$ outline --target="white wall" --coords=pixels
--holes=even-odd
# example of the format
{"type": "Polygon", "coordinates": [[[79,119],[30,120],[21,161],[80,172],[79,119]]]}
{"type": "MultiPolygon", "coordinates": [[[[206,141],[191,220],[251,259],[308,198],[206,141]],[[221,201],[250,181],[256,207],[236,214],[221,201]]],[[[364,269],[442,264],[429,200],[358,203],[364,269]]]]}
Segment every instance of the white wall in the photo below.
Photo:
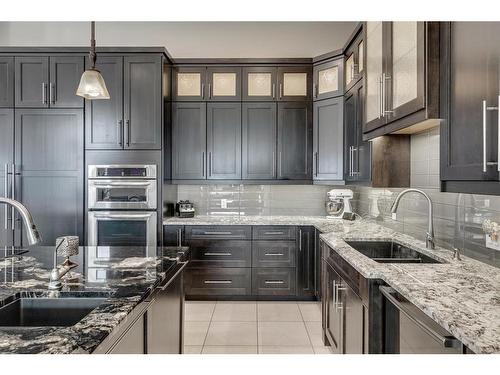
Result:
{"type": "MultiPolygon", "coordinates": [[[[97,46],[165,46],[173,57],[182,58],[188,57],[223,58],[278,58],[313,57],[342,47],[356,26],[356,22],[96,22],[97,46]]],[[[85,22],[0,22],[0,46],[87,46],[89,42],[90,25],[85,22]]]]}

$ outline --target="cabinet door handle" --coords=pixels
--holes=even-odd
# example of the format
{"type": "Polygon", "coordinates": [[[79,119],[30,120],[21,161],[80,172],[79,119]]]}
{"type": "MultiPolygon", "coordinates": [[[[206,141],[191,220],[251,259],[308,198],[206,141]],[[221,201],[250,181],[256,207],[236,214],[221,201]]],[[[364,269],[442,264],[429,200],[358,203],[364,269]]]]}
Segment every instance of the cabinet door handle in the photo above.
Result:
{"type": "Polygon", "coordinates": [[[383,86],[382,75],[380,75],[379,78],[379,114],[378,118],[380,119],[382,116],[383,111],[382,108],[383,86]]]}
{"type": "Polygon", "coordinates": [[[211,85],[212,87],[211,83],[208,83],[208,98],[211,99],[212,97],[212,92],[211,85]]]}
{"type": "Polygon", "coordinates": [[[211,232],[206,231],[202,233],[205,235],[230,235],[233,233],[228,231],[227,232],[217,231],[209,231],[211,232]]]}
{"type": "Polygon", "coordinates": [[[498,149],[497,162],[497,169],[500,173],[500,96],[499,94],[498,99],[497,109],[498,119],[497,117],[498,130],[497,149],[498,149]]]}
{"type": "Polygon", "coordinates": [[[384,73],[383,78],[383,116],[385,116],[387,114],[393,114],[394,112],[395,111],[386,109],[387,105],[387,100],[386,96],[387,90],[386,86],[388,81],[391,81],[391,76],[384,73]]]}
{"type": "Polygon", "coordinates": [[[275,99],[275,83],[273,83],[272,86],[272,99],[275,99]]]}
{"type": "Polygon", "coordinates": [[[283,152],[279,151],[278,156],[278,173],[280,178],[282,175],[282,164],[281,166],[282,158],[282,153],[283,152]]]}
{"type": "Polygon", "coordinates": [[[232,256],[232,253],[230,252],[205,252],[204,255],[207,256],[232,256]]]}
{"type": "Polygon", "coordinates": [[[281,235],[285,233],[282,231],[268,231],[263,234],[268,235],[281,235]]]}
{"type": "Polygon", "coordinates": [[[204,280],[204,284],[232,284],[232,280],[204,280]]]}
{"type": "Polygon", "coordinates": [[[210,150],[209,155],[209,176],[212,176],[212,153],[210,150]]]}
{"type": "Polygon", "coordinates": [[[203,150],[202,155],[202,176],[204,179],[205,175],[205,153],[203,150]]]}
{"type": "Polygon", "coordinates": [[[282,83],[280,83],[279,88],[279,99],[281,99],[283,95],[283,87],[282,83]]]}
{"type": "Polygon", "coordinates": [[[49,83],[49,95],[51,104],[55,104],[56,103],[55,96],[55,85],[53,83],[49,83]]]}
{"type": "Polygon", "coordinates": [[[125,130],[126,144],[128,148],[130,145],[130,121],[128,118],[125,122],[126,128],[125,130]]]}
{"type": "Polygon", "coordinates": [[[318,152],[315,152],[315,175],[318,176],[319,162],[319,156],[318,152]]]}
{"type": "Polygon", "coordinates": [[[385,117],[386,99],[386,93],[385,80],[386,76],[384,72],[382,75],[382,117],[385,117]]]}
{"type": "Polygon", "coordinates": [[[284,253],[266,253],[263,255],[268,256],[284,256],[284,253]]]}
{"type": "Polygon", "coordinates": [[[299,252],[303,251],[302,250],[302,231],[303,230],[299,229],[299,252]]]}
{"type": "Polygon", "coordinates": [[[265,282],[263,283],[268,284],[282,284],[286,283],[282,280],[265,280],[265,282]]]}
{"type": "Polygon", "coordinates": [[[118,143],[121,147],[123,144],[123,120],[119,120],[117,123],[118,131],[118,143]]]}
{"type": "Polygon", "coordinates": [[[182,229],[178,228],[180,229],[177,229],[177,241],[178,247],[181,247],[182,245],[182,229]]]}
{"type": "MultiPolygon", "coordinates": [[[[15,168],[15,164],[13,164],[11,165],[12,169],[12,178],[11,185],[12,193],[11,191],[12,199],[15,200],[16,199],[15,180],[16,172],[15,174],[16,169],[15,168]]],[[[15,230],[15,216],[16,214],[15,209],[13,206],[11,209],[11,229],[14,230],[15,230]]]]}
{"type": "Polygon", "coordinates": [[[313,97],[316,98],[318,97],[317,92],[317,84],[315,83],[313,83],[313,97]]]}
{"type": "Polygon", "coordinates": [[[42,89],[42,103],[45,104],[47,103],[46,92],[46,83],[44,82],[43,81],[41,85],[42,89]]]}
{"type": "MultiPolygon", "coordinates": [[[[4,197],[7,198],[8,198],[8,181],[9,169],[9,165],[7,162],[4,166],[4,197]]],[[[9,210],[7,205],[4,205],[5,209],[5,214],[4,218],[5,222],[4,225],[4,229],[7,230],[8,228],[8,219],[9,221],[8,212],[9,210]]]]}
{"type": "MultiPolygon", "coordinates": [[[[486,100],[482,100],[482,118],[483,122],[482,126],[483,144],[483,172],[486,173],[487,171],[487,166],[497,164],[497,170],[500,170],[500,159],[496,162],[487,162],[487,144],[486,146],[487,138],[486,132],[487,130],[487,111],[499,110],[499,107],[488,106],[486,100]]],[[[499,134],[498,139],[500,142],[500,134],[499,134]]],[[[500,156],[500,149],[497,154],[500,156]]],[[[500,133],[500,124],[499,122],[499,132],[500,133]]],[[[499,98],[499,106],[500,106],[500,96],[499,98]]],[[[500,113],[498,117],[500,120],[500,113]]]]}
{"type": "Polygon", "coordinates": [[[275,153],[273,150],[272,155],[272,174],[274,178],[276,175],[276,162],[275,153]]]}
{"type": "Polygon", "coordinates": [[[204,83],[201,83],[201,96],[203,100],[205,98],[205,94],[204,90],[205,86],[204,88],[204,83]]]}

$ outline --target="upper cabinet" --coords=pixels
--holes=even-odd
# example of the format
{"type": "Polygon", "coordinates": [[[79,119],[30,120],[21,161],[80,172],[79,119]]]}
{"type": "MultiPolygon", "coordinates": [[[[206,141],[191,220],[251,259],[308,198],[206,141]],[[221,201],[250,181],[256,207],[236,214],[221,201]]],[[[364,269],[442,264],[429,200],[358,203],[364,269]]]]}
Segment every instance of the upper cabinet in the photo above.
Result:
{"type": "Polygon", "coordinates": [[[278,67],[278,101],[303,101],[311,99],[312,85],[311,77],[312,73],[312,68],[309,66],[295,66],[291,67],[278,67]]]}
{"type": "Polygon", "coordinates": [[[498,114],[500,90],[500,45],[498,41],[500,26],[499,22],[454,22],[441,24],[441,48],[442,58],[441,82],[441,116],[443,120],[440,130],[440,155],[442,187],[444,191],[484,194],[500,194],[499,138],[498,125],[498,114]]]}
{"type": "Polygon", "coordinates": [[[163,114],[162,67],[163,63],[161,55],[131,55],[123,56],[98,54],[96,64],[96,68],[100,70],[110,94],[110,100],[86,100],[85,113],[86,149],[161,149],[162,139],[163,114]]]}
{"type": "Polygon", "coordinates": [[[20,56],[15,58],[15,106],[26,108],[78,108],[83,107],[83,98],[76,96],[76,92],[84,66],[84,56],[20,56]]]}
{"type": "Polygon", "coordinates": [[[364,133],[370,133],[369,138],[397,131],[427,120],[438,118],[439,90],[439,24],[434,22],[367,22],[364,28],[365,62],[366,92],[364,133]]]}
{"type": "Polygon", "coordinates": [[[274,101],[277,97],[276,89],[277,73],[277,69],[274,67],[245,67],[243,70],[243,101],[274,101]]]}
{"type": "Polygon", "coordinates": [[[241,101],[241,68],[237,67],[215,67],[195,66],[178,66],[173,69],[173,101],[241,101]]]}
{"type": "Polygon", "coordinates": [[[357,36],[351,43],[346,50],[344,54],[345,58],[344,68],[345,82],[345,90],[346,92],[352,87],[363,77],[364,69],[364,44],[361,31],[357,36]]]}
{"type": "Polygon", "coordinates": [[[14,57],[8,57],[0,56],[0,108],[6,108],[14,106],[14,57]]]}
{"type": "Polygon", "coordinates": [[[313,69],[313,99],[318,100],[336,97],[342,95],[344,91],[344,80],[343,65],[344,63],[343,58],[337,58],[333,60],[321,63],[315,65],[313,69]]]}

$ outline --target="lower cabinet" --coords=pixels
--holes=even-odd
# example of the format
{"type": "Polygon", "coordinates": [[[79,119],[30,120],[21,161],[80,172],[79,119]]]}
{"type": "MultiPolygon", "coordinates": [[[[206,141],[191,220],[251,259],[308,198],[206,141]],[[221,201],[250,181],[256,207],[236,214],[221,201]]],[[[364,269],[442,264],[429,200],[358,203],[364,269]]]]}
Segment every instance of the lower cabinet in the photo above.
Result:
{"type": "Polygon", "coordinates": [[[329,256],[328,246],[321,244],[323,257],[322,264],[323,283],[322,292],[322,319],[323,337],[325,344],[330,345],[332,353],[343,354],[362,354],[370,352],[369,347],[368,309],[369,301],[367,280],[360,275],[346,262],[338,258],[329,256]]]}
{"type": "Polygon", "coordinates": [[[117,341],[115,345],[111,349],[108,353],[113,354],[146,354],[145,335],[145,329],[146,315],[142,313],[139,317],[117,341]]]}
{"type": "Polygon", "coordinates": [[[315,227],[277,226],[187,226],[183,227],[166,225],[164,229],[164,237],[168,237],[170,242],[175,242],[180,233],[185,233],[184,245],[189,246],[191,251],[191,260],[185,277],[186,295],[190,299],[247,298],[269,298],[278,297],[288,299],[315,299],[317,295],[317,276],[320,272],[314,268],[320,264],[316,261],[315,234],[315,227]]]}

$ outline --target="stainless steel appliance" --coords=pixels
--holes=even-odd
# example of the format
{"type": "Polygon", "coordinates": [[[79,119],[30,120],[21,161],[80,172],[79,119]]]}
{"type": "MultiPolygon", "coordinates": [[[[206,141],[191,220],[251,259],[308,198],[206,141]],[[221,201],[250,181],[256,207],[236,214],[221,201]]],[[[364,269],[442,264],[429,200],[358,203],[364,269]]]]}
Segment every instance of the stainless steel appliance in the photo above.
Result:
{"type": "Polygon", "coordinates": [[[329,217],[338,218],[344,218],[349,219],[349,216],[353,214],[351,206],[350,201],[353,197],[353,191],[349,189],[332,189],[327,194],[328,200],[326,203],[326,212],[329,217]]]}
{"type": "Polygon", "coordinates": [[[389,354],[460,354],[464,352],[465,348],[461,342],[398,293],[392,288],[381,285],[380,290],[384,298],[384,353],[389,354]]]}
{"type": "Polygon", "coordinates": [[[87,245],[92,246],[144,246],[157,244],[157,184],[157,169],[156,165],[115,164],[117,165],[89,165],[88,170],[88,238],[87,245]]]}
{"type": "Polygon", "coordinates": [[[195,213],[195,209],[193,203],[186,200],[184,201],[182,200],[177,203],[176,204],[176,215],[182,218],[190,218],[194,217],[195,213]]]}

